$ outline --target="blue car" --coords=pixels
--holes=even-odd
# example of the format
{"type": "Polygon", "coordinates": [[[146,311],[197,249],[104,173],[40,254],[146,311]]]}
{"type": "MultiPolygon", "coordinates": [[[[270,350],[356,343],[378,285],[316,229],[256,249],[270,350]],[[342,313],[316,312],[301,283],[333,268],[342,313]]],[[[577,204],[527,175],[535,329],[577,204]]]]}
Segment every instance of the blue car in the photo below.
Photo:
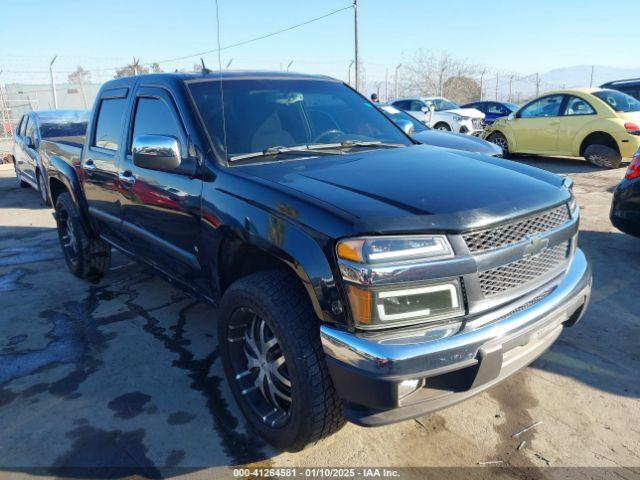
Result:
{"type": "Polygon", "coordinates": [[[488,125],[492,124],[496,119],[510,115],[512,113],[518,109],[518,105],[510,103],[491,101],[478,101],[480,102],[475,102],[464,105],[460,108],[474,108],[484,113],[485,115],[485,123],[488,125]]]}

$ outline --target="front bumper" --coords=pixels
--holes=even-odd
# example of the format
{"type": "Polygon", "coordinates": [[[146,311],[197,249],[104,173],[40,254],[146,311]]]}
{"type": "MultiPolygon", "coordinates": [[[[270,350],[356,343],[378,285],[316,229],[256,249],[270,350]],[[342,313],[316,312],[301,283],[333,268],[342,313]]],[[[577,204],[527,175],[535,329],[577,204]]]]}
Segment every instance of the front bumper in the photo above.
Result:
{"type": "MultiPolygon", "coordinates": [[[[580,319],[588,303],[591,289],[591,268],[581,250],[577,249],[567,270],[551,292],[543,296],[538,292],[523,298],[518,302],[501,308],[497,320],[488,321],[479,316],[471,321],[418,329],[400,329],[393,332],[375,333],[350,333],[324,324],[321,328],[321,338],[329,370],[338,393],[346,404],[346,417],[354,423],[366,426],[376,426],[416,417],[450,406],[483,391],[508,377],[540,356],[557,338],[564,327],[573,325],[580,319]],[[402,380],[424,380],[424,385],[406,396],[400,397],[399,386],[402,380]]],[[[491,318],[496,319],[496,312],[492,312],[491,318]]]]}
{"type": "Polygon", "coordinates": [[[484,130],[485,125],[483,120],[478,119],[472,120],[474,119],[470,119],[459,122],[458,127],[458,132],[460,133],[472,135],[476,136],[480,136],[484,130]]]}

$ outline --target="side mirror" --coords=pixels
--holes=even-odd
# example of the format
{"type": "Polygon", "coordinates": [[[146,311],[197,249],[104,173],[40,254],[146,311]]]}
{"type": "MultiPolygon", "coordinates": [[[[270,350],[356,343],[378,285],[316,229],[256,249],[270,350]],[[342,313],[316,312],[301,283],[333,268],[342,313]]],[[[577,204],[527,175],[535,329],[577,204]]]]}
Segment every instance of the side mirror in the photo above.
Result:
{"type": "Polygon", "coordinates": [[[132,148],[132,158],[135,165],[139,167],[151,170],[161,171],[185,175],[191,175],[195,174],[195,161],[183,160],[180,153],[180,145],[177,139],[173,137],[160,135],[140,135],[134,138],[132,148]]]}
{"type": "Polygon", "coordinates": [[[508,115],[507,119],[509,120],[513,120],[515,118],[519,118],[519,117],[516,112],[512,112],[512,113],[508,115]]]}
{"type": "Polygon", "coordinates": [[[396,121],[396,125],[404,131],[404,133],[410,136],[414,133],[415,128],[412,122],[408,120],[400,119],[396,121]]]}

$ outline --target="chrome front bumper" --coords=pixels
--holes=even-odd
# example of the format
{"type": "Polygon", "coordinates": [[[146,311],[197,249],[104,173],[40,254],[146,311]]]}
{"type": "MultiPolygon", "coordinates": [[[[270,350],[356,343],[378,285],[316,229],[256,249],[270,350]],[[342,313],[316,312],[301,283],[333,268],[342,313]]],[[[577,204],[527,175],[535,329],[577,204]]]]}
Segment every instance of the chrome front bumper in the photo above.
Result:
{"type": "Polygon", "coordinates": [[[577,248],[570,264],[560,280],[542,295],[538,291],[489,314],[453,324],[375,333],[350,333],[324,324],[321,328],[321,340],[331,374],[338,391],[347,405],[347,416],[356,423],[367,425],[377,425],[414,417],[456,403],[489,387],[530,363],[547,349],[559,335],[563,327],[572,325],[580,319],[588,303],[591,289],[591,268],[582,251],[577,248]],[[397,385],[405,379],[423,379],[427,386],[401,399],[397,385]],[[430,384],[438,385],[435,392],[429,388],[430,384]]]}

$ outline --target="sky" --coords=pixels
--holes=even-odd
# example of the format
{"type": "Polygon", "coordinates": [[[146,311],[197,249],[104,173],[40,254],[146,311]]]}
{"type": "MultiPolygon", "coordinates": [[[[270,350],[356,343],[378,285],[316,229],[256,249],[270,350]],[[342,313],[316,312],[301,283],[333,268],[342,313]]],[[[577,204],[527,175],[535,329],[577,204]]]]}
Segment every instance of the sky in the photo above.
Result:
{"type": "MultiPolygon", "coordinates": [[[[577,65],[598,65],[627,68],[640,68],[640,58],[637,53],[640,36],[631,6],[636,0],[608,0],[604,6],[602,0],[421,0],[386,1],[382,0],[359,0],[360,55],[369,79],[383,79],[387,68],[391,73],[397,64],[408,61],[419,48],[437,53],[446,52],[475,64],[484,64],[492,71],[526,74],[577,65]]],[[[4,0],[0,15],[0,82],[48,81],[48,63],[56,54],[55,72],[62,79],[79,64],[92,71],[92,80],[101,82],[112,77],[114,68],[129,63],[135,56],[144,64],[215,49],[217,45],[216,11],[215,0],[113,0],[99,2],[90,0],[4,0]]],[[[292,61],[291,70],[322,73],[345,79],[353,56],[353,10],[349,9],[308,25],[250,44],[221,52],[223,68],[231,60],[231,69],[281,69],[292,61]]],[[[221,45],[229,45],[286,28],[349,5],[351,0],[219,0],[221,45]]],[[[160,64],[166,70],[194,66],[199,57],[160,64]]],[[[218,68],[217,53],[203,55],[208,68],[218,68]]]]}

